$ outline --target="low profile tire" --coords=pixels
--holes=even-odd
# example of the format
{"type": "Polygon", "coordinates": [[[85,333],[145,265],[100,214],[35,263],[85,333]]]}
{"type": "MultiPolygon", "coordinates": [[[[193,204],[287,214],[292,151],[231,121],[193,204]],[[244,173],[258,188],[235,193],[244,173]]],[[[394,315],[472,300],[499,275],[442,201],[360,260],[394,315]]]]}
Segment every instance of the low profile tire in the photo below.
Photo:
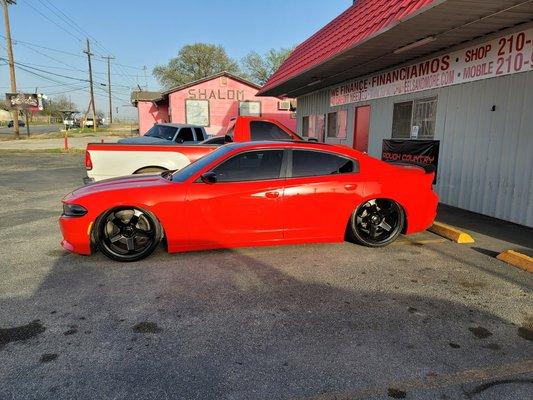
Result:
{"type": "Polygon", "coordinates": [[[134,174],[154,174],[161,173],[165,171],[167,171],[167,169],[158,167],[145,167],[147,168],[142,168],[134,172],[134,174]]]}
{"type": "Polygon", "coordinates": [[[117,261],[126,262],[138,261],[150,255],[160,243],[162,235],[162,228],[153,214],[138,208],[132,207],[119,207],[106,212],[98,219],[95,241],[101,252],[109,258],[117,261]]]}
{"type": "Polygon", "coordinates": [[[393,242],[400,235],[405,223],[405,215],[401,206],[397,203],[391,200],[383,199],[374,199],[361,204],[353,213],[350,219],[349,228],[349,233],[351,238],[361,244],[370,247],[383,247],[393,242]]]}

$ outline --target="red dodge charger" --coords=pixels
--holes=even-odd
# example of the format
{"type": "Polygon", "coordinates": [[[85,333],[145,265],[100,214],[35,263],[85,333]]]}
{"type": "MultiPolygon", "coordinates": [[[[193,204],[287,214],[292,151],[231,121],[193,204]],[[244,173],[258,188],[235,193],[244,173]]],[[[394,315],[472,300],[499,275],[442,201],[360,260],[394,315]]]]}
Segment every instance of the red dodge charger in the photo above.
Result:
{"type": "Polygon", "coordinates": [[[103,181],[77,189],[63,198],[63,214],[59,220],[63,236],[62,246],[72,252],[88,255],[97,249],[113,260],[136,261],[150,255],[163,239],[169,252],[248,246],[315,242],[338,242],[347,239],[372,247],[384,246],[394,241],[400,233],[408,234],[421,231],[430,226],[435,218],[438,199],[432,189],[433,173],[417,167],[391,165],[344,146],[304,142],[245,142],[225,145],[179,171],[165,172],[160,175],[137,175],[103,181]]]}

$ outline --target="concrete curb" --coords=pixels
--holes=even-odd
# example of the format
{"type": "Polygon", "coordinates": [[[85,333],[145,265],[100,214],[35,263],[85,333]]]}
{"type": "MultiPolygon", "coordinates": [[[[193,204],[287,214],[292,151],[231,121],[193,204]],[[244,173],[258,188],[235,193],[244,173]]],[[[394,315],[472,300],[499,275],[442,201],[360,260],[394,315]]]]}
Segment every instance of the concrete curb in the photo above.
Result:
{"type": "Polygon", "coordinates": [[[530,256],[511,250],[507,250],[497,255],[499,256],[495,257],[500,260],[530,273],[533,272],[533,257],[528,257],[530,256]]]}
{"type": "Polygon", "coordinates": [[[435,221],[434,223],[428,230],[436,234],[446,238],[457,243],[464,244],[470,243],[474,243],[476,241],[470,235],[452,226],[439,222],[435,221]]]}

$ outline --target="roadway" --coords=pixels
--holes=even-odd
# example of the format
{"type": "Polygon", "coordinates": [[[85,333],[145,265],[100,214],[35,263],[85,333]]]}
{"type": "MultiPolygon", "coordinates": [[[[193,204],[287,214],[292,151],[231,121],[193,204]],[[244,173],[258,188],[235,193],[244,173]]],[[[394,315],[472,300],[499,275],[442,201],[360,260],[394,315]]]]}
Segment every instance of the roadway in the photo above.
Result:
{"type": "MultiPolygon", "coordinates": [[[[45,133],[56,132],[63,128],[63,124],[54,124],[38,125],[34,125],[30,124],[30,134],[41,134],[45,133]]],[[[13,128],[2,127],[0,130],[0,135],[13,135],[13,128]]],[[[21,136],[25,136],[27,133],[26,127],[20,127],[20,132],[21,136]]]]}

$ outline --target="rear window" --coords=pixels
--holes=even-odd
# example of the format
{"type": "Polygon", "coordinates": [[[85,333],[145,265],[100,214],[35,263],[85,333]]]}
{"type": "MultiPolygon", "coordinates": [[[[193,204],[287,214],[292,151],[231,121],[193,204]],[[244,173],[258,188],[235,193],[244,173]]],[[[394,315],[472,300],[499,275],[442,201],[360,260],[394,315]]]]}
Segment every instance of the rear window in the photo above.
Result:
{"type": "Polygon", "coordinates": [[[314,151],[298,150],[294,150],[292,154],[293,163],[292,164],[292,177],[319,176],[357,172],[358,169],[355,161],[347,158],[342,157],[329,153],[314,151]]]}
{"type": "Polygon", "coordinates": [[[277,125],[270,122],[264,121],[250,121],[251,141],[268,140],[292,140],[291,136],[277,125]]]}

